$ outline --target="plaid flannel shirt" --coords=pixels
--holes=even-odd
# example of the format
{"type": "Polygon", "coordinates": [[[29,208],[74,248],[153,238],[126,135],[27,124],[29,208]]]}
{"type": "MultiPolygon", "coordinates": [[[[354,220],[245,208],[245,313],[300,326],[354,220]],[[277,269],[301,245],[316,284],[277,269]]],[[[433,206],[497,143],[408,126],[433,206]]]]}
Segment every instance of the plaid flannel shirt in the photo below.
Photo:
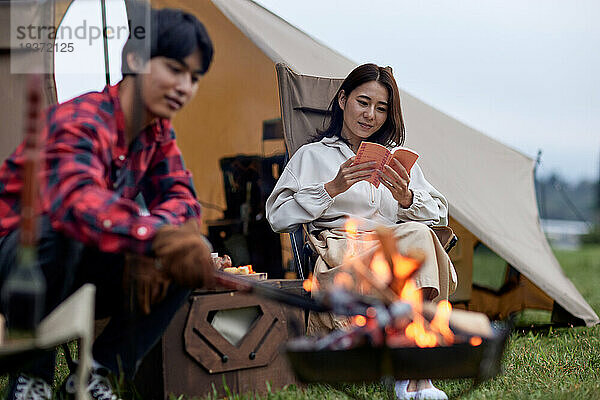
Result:
{"type": "MultiPolygon", "coordinates": [[[[200,218],[201,210],[194,190],[190,172],[185,169],[180,151],[176,144],[174,131],[169,120],[159,118],[137,135],[128,148],[125,133],[125,122],[118,96],[118,85],[106,87],[103,92],[85,94],[63,104],[52,106],[46,113],[42,135],[44,159],[40,173],[41,212],[49,216],[53,228],[88,245],[93,245],[106,252],[119,252],[150,253],[153,239],[158,228],[165,224],[180,224],[190,218],[200,218]],[[143,196],[149,214],[135,200],[140,192],[143,196]]],[[[21,174],[24,159],[23,142],[0,168],[0,237],[17,228],[20,221],[20,196],[23,185],[21,174]]]]}

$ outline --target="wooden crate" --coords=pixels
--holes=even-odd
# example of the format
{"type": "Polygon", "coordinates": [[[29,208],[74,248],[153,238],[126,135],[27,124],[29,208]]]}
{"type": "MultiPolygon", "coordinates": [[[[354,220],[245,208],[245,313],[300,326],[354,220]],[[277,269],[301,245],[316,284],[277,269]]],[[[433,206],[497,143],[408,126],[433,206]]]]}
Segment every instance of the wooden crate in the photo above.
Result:
{"type": "MultiPolygon", "coordinates": [[[[263,393],[267,391],[267,380],[273,389],[297,382],[281,349],[287,339],[304,333],[304,310],[289,307],[254,296],[233,291],[199,291],[192,294],[188,302],[178,311],[161,340],[144,360],[136,377],[136,387],[145,400],[167,399],[170,394],[201,397],[213,392],[213,386],[220,396],[225,395],[224,382],[232,393],[244,393],[248,392],[263,393]],[[249,307],[257,306],[261,314],[236,347],[228,341],[208,322],[215,311],[249,307]]],[[[299,294],[303,292],[300,280],[273,280],[266,283],[299,294]]]]}

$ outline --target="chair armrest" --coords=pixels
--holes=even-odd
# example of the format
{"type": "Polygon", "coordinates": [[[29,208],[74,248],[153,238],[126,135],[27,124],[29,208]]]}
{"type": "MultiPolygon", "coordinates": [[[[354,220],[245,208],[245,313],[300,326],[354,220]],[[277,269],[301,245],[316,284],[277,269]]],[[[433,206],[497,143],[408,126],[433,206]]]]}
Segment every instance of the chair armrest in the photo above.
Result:
{"type": "Polygon", "coordinates": [[[458,238],[450,227],[446,226],[431,226],[432,231],[433,230],[447,254],[455,245],[458,241],[458,238]]]}

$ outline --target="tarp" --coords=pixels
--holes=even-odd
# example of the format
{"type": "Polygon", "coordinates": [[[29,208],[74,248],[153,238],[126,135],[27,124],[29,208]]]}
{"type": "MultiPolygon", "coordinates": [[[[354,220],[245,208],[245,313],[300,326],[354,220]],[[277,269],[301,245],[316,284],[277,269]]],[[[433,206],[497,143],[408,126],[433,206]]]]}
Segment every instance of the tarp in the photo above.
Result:
{"type": "MultiPolygon", "coordinates": [[[[174,119],[179,145],[183,151],[187,167],[192,171],[199,198],[205,205],[204,220],[219,217],[218,209],[225,206],[223,178],[219,171],[219,159],[238,154],[265,154],[265,144],[262,137],[263,122],[280,116],[275,64],[282,61],[299,74],[342,78],[355,67],[356,63],[315,40],[279,17],[250,0],[153,0],[153,6],[182,8],[194,14],[205,23],[216,49],[214,61],[207,75],[200,80],[198,96],[174,119]]],[[[429,181],[448,198],[451,220],[456,221],[519,271],[566,310],[589,325],[599,323],[598,317],[563,273],[539,226],[533,182],[533,160],[448,116],[407,93],[400,91],[407,130],[407,145],[422,154],[420,164],[429,181]]],[[[395,78],[402,87],[402,76],[395,78]]]]}
{"type": "MultiPolygon", "coordinates": [[[[450,215],[568,311],[590,325],[599,323],[598,317],[563,272],[552,252],[540,227],[534,188],[533,160],[454,119],[405,92],[401,91],[400,95],[407,129],[407,145],[425,156],[419,162],[428,180],[445,195],[450,205],[450,215]]],[[[356,64],[318,42],[277,16],[251,1],[211,0],[223,13],[274,62],[283,62],[300,74],[333,77],[344,77],[356,64]]],[[[401,84],[402,78],[396,77],[401,84]]]]}

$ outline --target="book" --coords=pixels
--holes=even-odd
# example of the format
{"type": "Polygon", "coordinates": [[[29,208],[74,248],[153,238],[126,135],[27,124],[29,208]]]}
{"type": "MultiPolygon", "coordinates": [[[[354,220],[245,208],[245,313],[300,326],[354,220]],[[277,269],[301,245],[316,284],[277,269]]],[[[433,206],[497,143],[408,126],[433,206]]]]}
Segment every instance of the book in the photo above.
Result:
{"type": "MultiPolygon", "coordinates": [[[[383,172],[385,165],[389,165],[393,167],[391,163],[394,158],[399,161],[410,175],[411,168],[419,157],[419,154],[408,148],[402,147],[396,148],[393,152],[384,146],[377,143],[371,142],[363,141],[359,148],[353,165],[365,162],[374,161],[377,163],[374,168],[383,172]]],[[[380,184],[379,178],[376,172],[375,172],[366,180],[368,181],[378,188],[380,184]]]]}

